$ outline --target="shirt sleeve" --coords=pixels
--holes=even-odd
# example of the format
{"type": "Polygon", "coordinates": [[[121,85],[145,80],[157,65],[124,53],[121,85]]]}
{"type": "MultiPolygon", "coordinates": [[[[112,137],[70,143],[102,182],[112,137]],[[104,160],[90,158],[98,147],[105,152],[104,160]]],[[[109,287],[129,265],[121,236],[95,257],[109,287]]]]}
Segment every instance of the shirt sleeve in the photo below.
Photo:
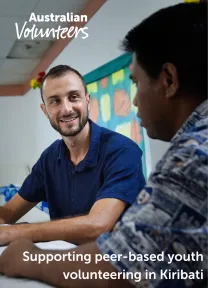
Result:
{"type": "Polygon", "coordinates": [[[31,172],[28,176],[23,183],[23,184],[18,192],[21,197],[27,201],[32,202],[37,202],[46,201],[44,182],[43,161],[43,153],[40,158],[37,162],[33,167],[31,172]]]}
{"type": "MultiPolygon", "coordinates": [[[[184,185],[185,175],[183,169],[175,167],[170,173],[166,172],[154,175],[154,181],[148,183],[138,196],[136,201],[127,211],[115,227],[112,233],[107,233],[100,236],[97,240],[97,244],[102,254],[122,254],[120,261],[111,261],[111,263],[120,272],[125,271],[135,274],[135,279],[128,278],[135,287],[167,287],[171,288],[180,287],[191,287],[195,285],[195,281],[201,281],[192,278],[187,281],[182,280],[180,274],[174,278],[171,273],[169,277],[169,271],[184,271],[188,273],[203,269],[205,276],[207,263],[207,223],[202,194],[196,192],[200,190],[200,181],[193,180],[188,186],[193,188],[188,191],[184,185]],[[173,260],[171,264],[168,255],[174,255],[178,254],[183,255],[191,254],[192,252],[204,254],[203,261],[177,261],[173,260]],[[152,261],[149,259],[144,260],[145,255],[163,255],[163,261],[152,261]],[[148,279],[146,271],[155,273],[156,278],[148,279]],[[139,260],[133,256],[138,257],[139,254],[139,260]],[[195,195],[191,194],[195,191],[195,195]],[[175,176],[178,175],[178,180],[175,176]]],[[[197,287],[203,287],[196,283],[197,287]]],[[[198,173],[196,168],[194,173],[198,173]]],[[[204,195],[206,190],[204,187],[204,195]]]]}
{"type": "Polygon", "coordinates": [[[141,159],[142,155],[142,151],[140,149],[137,145],[132,145],[128,147],[124,147],[109,154],[106,160],[106,164],[103,173],[103,185],[99,190],[97,194],[96,200],[107,198],[114,198],[119,199],[129,204],[131,204],[135,201],[136,197],[141,190],[145,186],[145,181],[142,170],[142,163],[141,159]]]}

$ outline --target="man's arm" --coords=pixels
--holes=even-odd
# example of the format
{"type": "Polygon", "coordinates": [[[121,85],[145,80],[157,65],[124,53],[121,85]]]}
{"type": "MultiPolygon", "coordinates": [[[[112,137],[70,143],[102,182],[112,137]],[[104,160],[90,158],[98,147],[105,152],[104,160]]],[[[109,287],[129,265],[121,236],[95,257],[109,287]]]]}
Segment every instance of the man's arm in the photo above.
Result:
{"type": "MultiPolygon", "coordinates": [[[[111,152],[108,157],[104,171],[104,183],[98,192],[96,201],[88,215],[67,219],[60,220],[48,223],[19,225],[12,227],[0,227],[0,244],[5,244],[22,237],[30,239],[34,242],[58,240],[56,239],[68,241],[75,244],[82,244],[94,240],[103,233],[110,231],[115,224],[127,205],[131,205],[135,201],[139,191],[143,188],[144,182],[144,177],[142,173],[141,154],[141,151],[136,144],[132,144],[127,147],[121,147],[121,149],[111,152]]],[[[30,198],[32,202],[43,193],[35,193],[43,191],[41,166],[39,161],[34,170],[32,175],[28,179],[25,191],[34,183],[36,187],[38,182],[40,185],[39,189],[34,190],[35,197],[30,198]]]]}
{"type": "Polygon", "coordinates": [[[0,244],[6,244],[16,239],[21,238],[27,238],[35,242],[53,241],[58,239],[67,241],[76,244],[80,244],[88,242],[96,239],[100,235],[105,232],[110,231],[126,207],[126,203],[122,201],[115,199],[102,199],[95,202],[88,215],[73,218],[54,221],[53,222],[33,224],[24,224],[12,226],[0,227],[0,244]]]}
{"type": "Polygon", "coordinates": [[[29,202],[25,200],[17,193],[11,200],[2,207],[0,207],[0,224],[9,224],[14,223],[20,218],[24,215],[36,205],[38,204],[35,202],[29,202]]]}
{"type": "MultiPolygon", "coordinates": [[[[35,242],[53,241],[58,239],[68,241],[75,244],[82,244],[94,240],[103,233],[111,230],[126,207],[134,202],[138,193],[144,184],[144,177],[142,173],[141,152],[137,145],[132,144],[127,147],[122,147],[118,150],[111,152],[106,160],[106,164],[103,171],[104,182],[97,194],[96,202],[91,209],[88,215],[66,219],[45,223],[18,225],[14,227],[0,227],[0,244],[8,243],[19,238],[27,238],[35,242]]],[[[30,181],[25,190],[33,184],[41,183],[42,176],[40,164],[38,170],[39,171],[34,171],[31,179],[40,179],[40,181],[30,181]]],[[[42,183],[40,187],[37,191],[43,191],[42,183]]],[[[37,196],[31,199],[37,199],[37,196]]]]}
{"type": "Polygon", "coordinates": [[[64,251],[45,251],[38,248],[28,240],[23,240],[19,241],[16,241],[10,244],[6,250],[0,257],[0,273],[13,277],[24,277],[38,280],[49,284],[55,287],[66,288],[70,287],[73,288],[95,288],[99,287],[104,288],[106,287],[110,288],[112,287],[129,288],[133,287],[127,280],[119,279],[117,270],[107,261],[101,260],[96,263],[95,260],[95,255],[102,255],[95,242],[84,244],[75,249],[64,251]],[[48,263],[44,262],[40,264],[33,261],[23,261],[25,250],[31,254],[40,254],[45,255],[49,254],[53,255],[57,254],[61,255],[69,253],[82,255],[83,259],[85,255],[90,255],[91,260],[89,264],[84,263],[79,256],[78,261],[58,261],[60,262],[53,261],[48,263]],[[79,277],[75,280],[70,278],[66,279],[64,277],[64,273],[72,272],[79,273],[79,271],[83,272],[86,276],[88,272],[93,272],[97,274],[97,280],[89,277],[85,280],[79,277]],[[112,275],[108,280],[102,276],[102,280],[99,275],[107,275],[105,274],[112,275]]]}

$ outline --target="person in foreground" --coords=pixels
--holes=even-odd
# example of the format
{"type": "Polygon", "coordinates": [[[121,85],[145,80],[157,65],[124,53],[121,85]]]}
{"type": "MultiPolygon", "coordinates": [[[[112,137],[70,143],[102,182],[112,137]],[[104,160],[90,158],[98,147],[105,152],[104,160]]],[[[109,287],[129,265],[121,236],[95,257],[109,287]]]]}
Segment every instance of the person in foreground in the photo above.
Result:
{"type": "Polygon", "coordinates": [[[96,242],[87,243],[69,251],[44,251],[37,248],[34,244],[27,240],[14,242],[6,249],[0,258],[0,272],[10,276],[28,277],[46,282],[56,287],[166,287],[170,288],[181,287],[206,287],[206,281],[207,253],[207,185],[208,157],[207,146],[208,142],[207,87],[206,83],[207,77],[207,15],[206,6],[201,4],[181,4],[158,11],[128,33],[123,42],[125,50],[134,52],[132,73],[131,77],[138,88],[134,101],[143,125],[147,130],[148,135],[152,138],[171,142],[170,147],[151,175],[147,184],[141,193],[146,194],[146,203],[140,204],[140,194],[135,202],[124,214],[111,233],[106,233],[100,236],[96,242]],[[69,252],[78,255],[91,255],[91,261],[87,264],[80,258],[75,261],[53,261],[48,264],[28,261],[23,261],[25,250],[30,254],[58,254],[63,255],[69,252]],[[198,261],[193,258],[188,261],[168,261],[166,257],[170,254],[178,254],[187,256],[197,252],[201,255],[198,261]],[[129,254],[136,256],[155,255],[164,254],[164,261],[133,261],[129,254]],[[146,280],[145,271],[155,272],[157,277],[146,280]],[[190,274],[202,270],[204,276],[199,278],[190,274]],[[187,273],[189,279],[183,281],[180,274],[182,270],[187,273]],[[106,258],[96,264],[95,259],[96,255],[102,255],[106,258]],[[166,274],[161,276],[160,269],[166,274]],[[114,256],[109,262],[108,257],[114,256]],[[174,277],[172,272],[178,272],[174,277]]]}
{"type": "Polygon", "coordinates": [[[111,230],[121,215],[135,200],[138,193],[144,186],[145,182],[142,170],[141,149],[130,139],[122,135],[99,126],[88,118],[88,114],[90,107],[90,97],[83,79],[78,71],[66,65],[59,65],[51,69],[42,81],[41,92],[43,102],[41,108],[53,127],[62,136],[62,140],[57,140],[43,152],[40,158],[33,168],[31,174],[27,177],[19,191],[6,205],[0,208],[0,223],[14,223],[40,201],[48,201],[50,217],[53,221],[45,223],[16,225],[0,227],[0,245],[8,243],[16,239],[25,237],[35,242],[41,242],[55,240],[64,240],[76,244],[81,244],[94,240],[103,233],[111,230]]]}

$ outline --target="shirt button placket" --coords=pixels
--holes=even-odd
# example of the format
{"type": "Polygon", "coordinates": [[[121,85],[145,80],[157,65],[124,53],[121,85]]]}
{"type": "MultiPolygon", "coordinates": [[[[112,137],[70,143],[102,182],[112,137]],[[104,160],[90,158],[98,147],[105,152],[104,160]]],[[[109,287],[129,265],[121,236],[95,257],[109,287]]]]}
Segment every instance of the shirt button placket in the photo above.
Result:
{"type": "MultiPolygon", "coordinates": [[[[71,201],[73,204],[75,200],[74,195],[73,197],[75,190],[74,192],[75,182],[75,177],[73,177],[72,182],[73,183],[72,186],[71,197],[71,201]]],[[[75,172],[74,169],[71,173],[72,176],[75,176],[75,172]]]]}

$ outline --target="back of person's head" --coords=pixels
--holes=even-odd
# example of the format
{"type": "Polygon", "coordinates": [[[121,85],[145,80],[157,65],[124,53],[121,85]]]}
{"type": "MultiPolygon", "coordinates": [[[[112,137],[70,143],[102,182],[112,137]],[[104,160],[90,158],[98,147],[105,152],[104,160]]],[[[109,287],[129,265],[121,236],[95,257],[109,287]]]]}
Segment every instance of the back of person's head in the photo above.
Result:
{"type": "Polygon", "coordinates": [[[192,94],[197,94],[203,99],[207,97],[207,3],[183,3],[160,10],[146,19],[128,33],[122,43],[125,51],[135,52],[137,61],[148,74],[151,78],[157,78],[164,63],[173,63],[177,69],[180,85],[180,89],[192,94]]]}
{"type": "Polygon", "coordinates": [[[70,66],[66,65],[57,65],[50,69],[49,71],[44,77],[42,81],[40,89],[41,89],[41,96],[44,103],[43,96],[43,87],[45,80],[49,78],[52,79],[58,78],[66,75],[66,74],[71,72],[76,74],[81,80],[83,84],[85,91],[86,95],[87,93],[87,88],[84,80],[81,74],[75,69],[70,66]]]}

